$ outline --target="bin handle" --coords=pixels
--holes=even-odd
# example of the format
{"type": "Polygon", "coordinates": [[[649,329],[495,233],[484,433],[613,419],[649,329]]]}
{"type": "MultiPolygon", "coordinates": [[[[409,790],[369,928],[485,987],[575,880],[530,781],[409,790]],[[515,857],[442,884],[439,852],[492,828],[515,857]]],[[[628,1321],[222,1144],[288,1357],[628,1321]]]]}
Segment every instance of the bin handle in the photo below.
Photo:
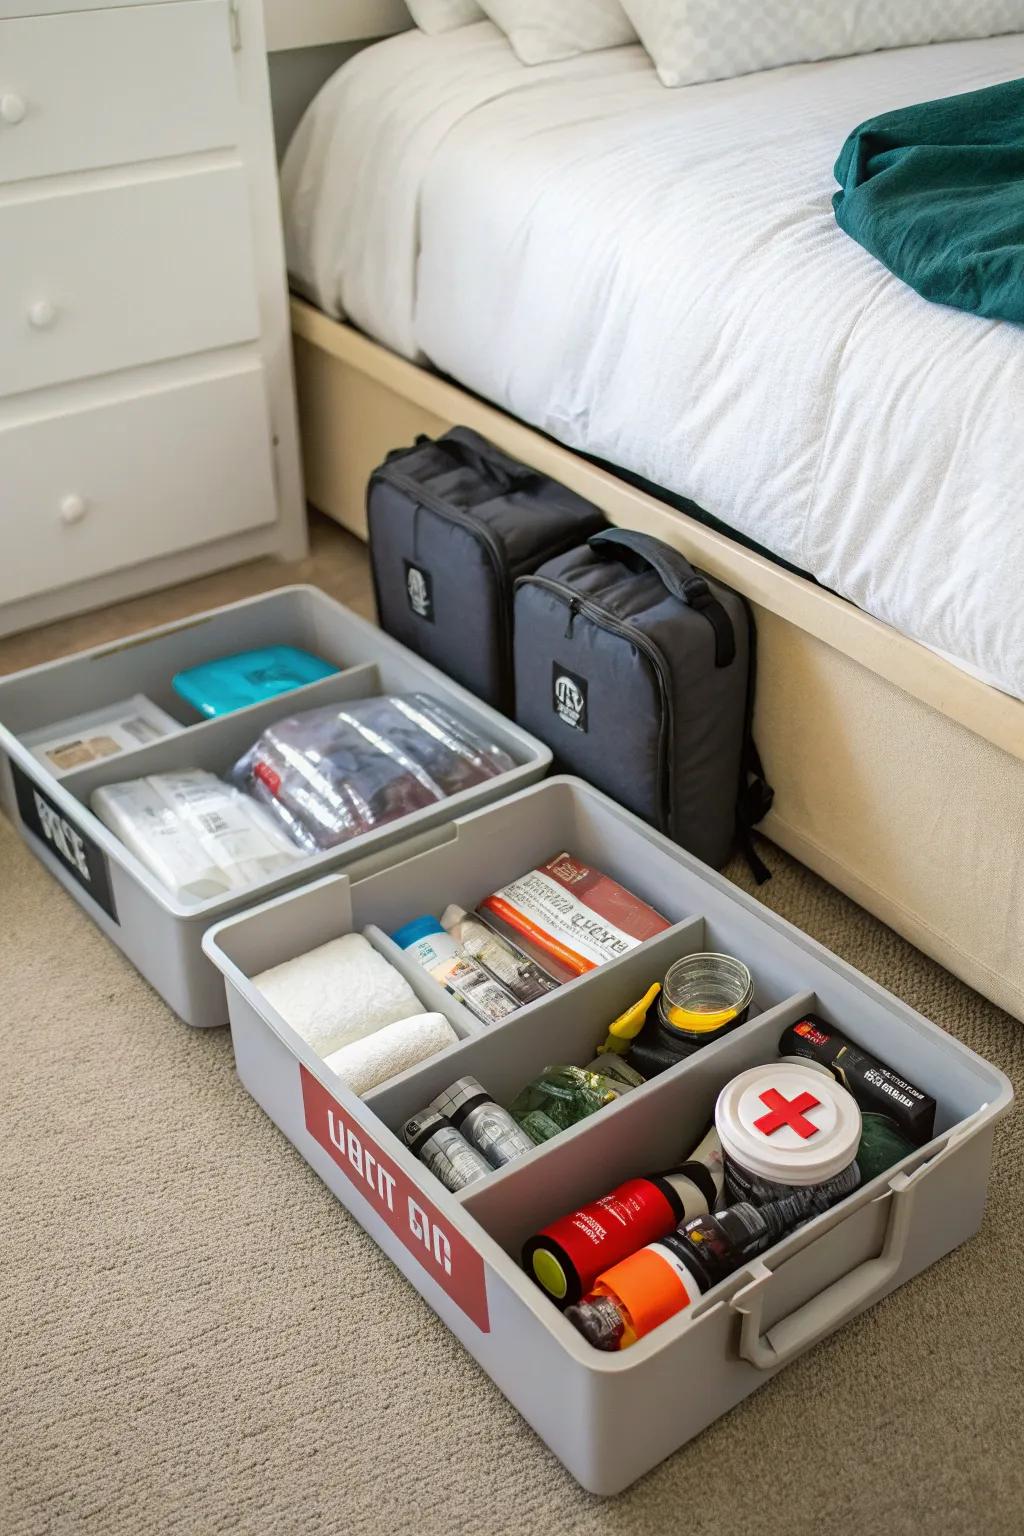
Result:
{"type": "Polygon", "coordinates": [[[761,1321],[768,1287],[774,1272],[760,1259],[750,1265],[752,1280],[730,1299],[730,1308],[740,1316],[739,1354],[760,1370],[773,1370],[785,1364],[877,1300],[888,1290],[903,1262],[914,1201],[920,1176],[932,1170],[978,1131],[988,1117],[986,1104],[953,1130],[937,1154],[912,1172],[896,1174],[876,1201],[890,1200],[890,1208],[885,1237],[880,1254],[853,1269],[763,1334],[761,1321]]]}

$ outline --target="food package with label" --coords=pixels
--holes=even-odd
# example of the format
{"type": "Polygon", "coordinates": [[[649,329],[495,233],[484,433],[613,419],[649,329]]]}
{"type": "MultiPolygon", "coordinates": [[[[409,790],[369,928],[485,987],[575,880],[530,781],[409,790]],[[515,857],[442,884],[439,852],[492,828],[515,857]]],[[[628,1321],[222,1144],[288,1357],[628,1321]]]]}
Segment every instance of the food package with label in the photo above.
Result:
{"type": "Polygon", "coordinates": [[[94,792],[91,801],[93,811],[164,886],[181,900],[197,902],[218,897],[291,869],[302,855],[267,814],[249,798],[204,770],[184,770],[103,786],[94,792]]]}
{"type": "Polygon", "coordinates": [[[564,851],[539,868],[533,869],[486,898],[479,906],[489,921],[512,931],[517,945],[542,957],[545,969],[562,979],[571,979],[621,955],[672,926],[665,918],[609,876],[564,851]]]}
{"type": "Polygon", "coordinates": [[[144,695],[138,695],[46,726],[25,734],[21,739],[41,764],[57,779],[75,770],[179,733],[184,727],[144,695]]]}

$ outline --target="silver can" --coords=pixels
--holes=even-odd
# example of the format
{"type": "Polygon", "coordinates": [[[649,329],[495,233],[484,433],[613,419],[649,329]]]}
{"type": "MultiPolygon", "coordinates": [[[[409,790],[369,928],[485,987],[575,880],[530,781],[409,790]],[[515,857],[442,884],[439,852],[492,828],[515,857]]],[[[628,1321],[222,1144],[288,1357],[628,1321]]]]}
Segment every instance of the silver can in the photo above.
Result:
{"type": "Polygon", "coordinates": [[[409,1148],[448,1190],[455,1192],[487,1177],[492,1170],[490,1165],[445,1116],[428,1110],[411,1118],[403,1127],[403,1137],[409,1148]]]}
{"type": "Polygon", "coordinates": [[[429,1109],[445,1116],[487,1160],[494,1169],[504,1166],[534,1149],[535,1143],[506,1110],[493,1101],[484,1088],[471,1076],[457,1081],[430,1103],[429,1109]]]}

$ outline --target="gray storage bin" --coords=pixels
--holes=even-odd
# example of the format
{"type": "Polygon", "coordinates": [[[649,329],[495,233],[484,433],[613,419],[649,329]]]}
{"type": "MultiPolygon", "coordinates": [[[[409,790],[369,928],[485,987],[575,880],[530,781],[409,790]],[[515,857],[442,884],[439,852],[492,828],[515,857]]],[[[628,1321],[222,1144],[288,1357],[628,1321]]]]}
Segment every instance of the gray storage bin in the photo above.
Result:
{"type": "Polygon", "coordinates": [[[187,1024],[219,1027],[228,1020],[222,979],[202,954],[202,933],[212,923],[324,871],[351,863],[543,777],[551,762],[547,749],[388,636],[312,586],[291,586],[0,679],[0,804],[39,858],[187,1024]],[[446,701],[514,759],[513,770],[323,853],[296,862],[293,869],[242,891],[200,903],[179,902],[89,809],[89,796],[100,785],[193,766],[223,774],[270,723],[294,711],[378,694],[424,690],[446,701]],[[345,670],[292,692],[214,720],[202,720],[172,691],[172,675],[206,659],[274,643],[289,644],[311,651],[345,670]],[[37,728],[122,699],[141,692],[189,728],[179,734],[54,778],[19,738],[37,728]],[[39,814],[36,793],[47,807],[44,836],[23,819],[26,797],[39,814]]]}
{"type": "Polygon", "coordinates": [[[972,1235],[982,1219],[995,1123],[1010,1107],[1013,1091],[1002,1073],[597,792],[574,779],[554,778],[442,828],[434,848],[389,850],[373,874],[331,876],[216,926],[204,944],[226,979],[237,1067],[243,1084],[585,1488],[599,1494],[616,1493],[696,1434],[804,1350],[972,1235]],[[748,1066],[775,1058],[783,1029],[811,1008],[934,1096],[939,1104],[934,1140],[708,1292],[696,1306],[616,1356],[592,1349],[517,1263],[522,1241],[547,1222],[612,1189],[626,1177],[672,1165],[702,1134],[721,1086],[748,1066]],[[396,1133],[404,1120],[460,1075],[472,1075],[504,1103],[548,1062],[587,1060],[604,1027],[678,957],[709,945],[744,957],[755,976],[755,1005],[745,1025],[479,1184],[452,1195],[407,1151],[396,1133]],[[422,976],[382,935],[404,920],[454,901],[469,907],[501,883],[564,848],[600,867],[661,910],[673,928],[485,1030],[422,976]],[[364,930],[410,976],[426,1006],[441,1006],[460,1034],[460,1043],[357,1100],[252,986],[251,976],[346,932],[364,930]]]}

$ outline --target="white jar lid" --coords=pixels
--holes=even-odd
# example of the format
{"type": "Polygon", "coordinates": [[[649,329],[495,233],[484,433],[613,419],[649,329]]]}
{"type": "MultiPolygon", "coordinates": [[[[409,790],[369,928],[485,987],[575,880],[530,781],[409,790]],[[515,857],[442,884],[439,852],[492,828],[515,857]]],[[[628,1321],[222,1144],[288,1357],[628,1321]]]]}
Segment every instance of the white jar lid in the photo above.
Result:
{"type": "Polygon", "coordinates": [[[852,1095],[835,1080],[801,1064],[779,1061],[745,1071],[730,1081],[719,1095],[714,1118],[724,1152],[750,1173],[788,1186],[823,1184],[846,1169],[856,1158],[861,1132],[861,1113],[852,1095]]]}

